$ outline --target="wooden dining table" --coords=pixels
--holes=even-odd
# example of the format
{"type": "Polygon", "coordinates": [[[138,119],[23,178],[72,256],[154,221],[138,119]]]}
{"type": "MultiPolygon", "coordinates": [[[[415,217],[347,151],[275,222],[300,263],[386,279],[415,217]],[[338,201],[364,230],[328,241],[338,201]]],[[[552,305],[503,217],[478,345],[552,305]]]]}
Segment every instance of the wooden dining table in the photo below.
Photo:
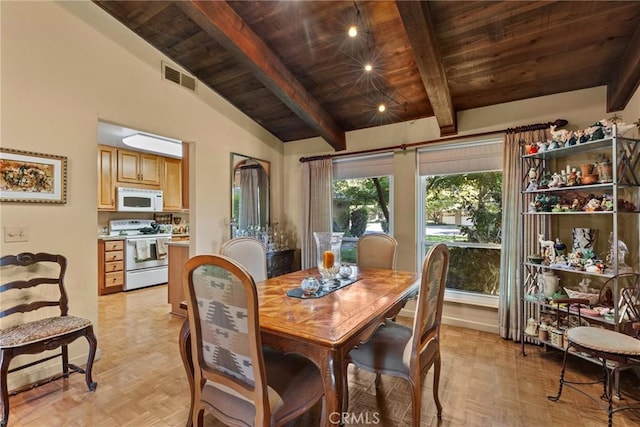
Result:
{"type": "MultiPolygon", "coordinates": [[[[299,298],[287,296],[286,291],[299,287],[302,280],[308,276],[319,276],[316,267],[272,278],[257,284],[261,338],[264,345],[286,353],[297,353],[310,359],[319,369],[323,378],[325,393],[325,415],[326,425],[335,425],[340,416],[347,369],[346,357],[350,349],[366,341],[385,320],[389,316],[397,313],[408,298],[416,292],[419,286],[419,273],[367,268],[356,269],[354,273],[357,280],[351,284],[318,298],[299,298]]],[[[184,322],[180,335],[180,350],[191,388],[191,404],[193,408],[193,364],[191,358],[190,332],[188,318],[184,322]]]]}

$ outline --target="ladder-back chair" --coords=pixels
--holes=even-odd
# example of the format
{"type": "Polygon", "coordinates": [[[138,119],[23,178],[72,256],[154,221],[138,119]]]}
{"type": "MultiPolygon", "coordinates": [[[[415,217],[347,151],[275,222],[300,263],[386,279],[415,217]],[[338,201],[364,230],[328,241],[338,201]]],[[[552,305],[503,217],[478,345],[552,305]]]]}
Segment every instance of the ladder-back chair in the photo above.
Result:
{"type": "Polygon", "coordinates": [[[0,287],[0,317],[4,323],[0,332],[0,403],[2,407],[2,427],[7,426],[9,413],[9,393],[7,381],[8,374],[33,366],[58,357],[62,358],[62,373],[49,378],[45,381],[30,384],[28,388],[22,387],[12,394],[61,378],[67,378],[71,371],[85,374],[86,383],[90,391],[94,391],[98,385],[92,379],[92,367],[97,347],[97,342],[91,321],[83,318],[68,315],[68,299],[64,284],[67,262],[65,256],[43,253],[35,254],[26,252],[15,255],[7,255],[0,259],[3,281],[0,287]],[[67,345],[81,337],[85,337],[89,344],[89,352],[85,369],[69,363],[67,345]],[[19,366],[9,369],[10,361],[18,355],[40,353],[60,348],[59,352],[19,366]],[[23,321],[27,317],[31,319],[41,313],[45,313],[35,320],[23,321]],[[48,297],[54,293],[56,297],[48,297]],[[51,285],[56,288],[54,292],[51,285]]]}

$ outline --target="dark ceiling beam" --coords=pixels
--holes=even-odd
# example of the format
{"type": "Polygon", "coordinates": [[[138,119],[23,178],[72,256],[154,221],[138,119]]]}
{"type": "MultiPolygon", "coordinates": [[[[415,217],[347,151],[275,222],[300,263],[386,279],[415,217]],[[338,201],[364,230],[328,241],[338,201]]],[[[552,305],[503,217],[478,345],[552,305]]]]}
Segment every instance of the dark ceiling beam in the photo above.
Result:
{"type": "Polygon", "coordinates": [[[622,60],[617,67],[618,72],[614,74],[612,79],[607,86],[607,112],[618,111],[625,108],[631,97],[640,84],[640,27],[638,27],[631,39],[625,52],[622,56],[622,60]]]}
{"type": "Polygon", "coordinates": [[[284,65],[278,56],[271,51],[267,46],[251,29],[246,23],[226,2],[220,1],[201,2],[192,0],[175,2],[183,12],[226,49],[232,53],[239,61],[249,67],[254,76],[271,91],[302,120],[322,137],[337,151],[346,149],[346,138],[345,133],[340,127],[335,120],[303,86],[284,65]]]}
{"type": "Polygon", "coordinates": [[[413,51],[416,64],[440,129],[441,136],[457,134],[456,114],[454,109],[448,84],[431,19],[428,2],[408,1],[395,1],[413,51]]]}

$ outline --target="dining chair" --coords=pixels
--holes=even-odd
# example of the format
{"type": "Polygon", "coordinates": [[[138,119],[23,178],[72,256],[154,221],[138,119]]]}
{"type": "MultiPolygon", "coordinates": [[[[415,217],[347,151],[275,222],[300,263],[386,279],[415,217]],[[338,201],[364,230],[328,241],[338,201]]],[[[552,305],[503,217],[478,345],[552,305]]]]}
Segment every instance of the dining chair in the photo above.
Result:
{"type": "MultiPolygon", "coordinates": [[[[347,356],[348,362],[343,369],[345,378],[348,363],[376,374],[376,389],[380,384],[380,374],[404,378],[411,386],[413,426],[420,426],[420,420],[422,379],[433,365],[434,367],[433,395],[437,409],[437,416],[441,419],[442,409],[438,394],[441,367],[440,346],[440,331],[445,286],[449,260],[449,249],[441,242],[430,249],[423,262],[418,298],[412,328],[389,320],[375,331],[370,340],[352,349],[347,356]]],[[[348,384],[345,380],[344,389],[343,411],[347,409],[348,401],[348,384]]]]}
{"type": "Polygon", "coordinates": [[[264,244],[255,238],[247,237],[240,237],[229,240],[222,245],[220,249],[220,254],[233,259],[238,262],[249,271],[252,277],[256,282],[260,282],[266,280],[268,275],[267,271],[266,250],[264,244]]]}
{"type": "Polygon", "coordinates": [[[92,380],[92,368],[97,348],[97,342],[92,323],[89,319],[69,315],[68,299],[64,284],[67,262],[66,257],[57,254],[23,252],[16,255],[5,255],[0,260],[3,282],[0,286],[0,315],[4,322],[3,327],[0,331],[0,404],[2,408],[2,418],[0,426],[6,427],[9,416],[9,393],[7,379],[8,374],[61,357],[62,367],[61,373],[15,390],[12,395],[61,378],[68,378],[71,372],[83,373],[89,391],[96,391],[97,383],[92,380]],[[85,370],[69,362],[68,345],[83,336],[90,345],[85,370]],[[28,361],[22,360],[21,365],[8,369],[12,360],[21,355],[42,353],[58,349],[57,353],[48,353],[37,359],[28,361]]]}
{"type": "MultiPolygon", "coordinates": [[[[284,354],[262,347],[259,323],[258,301],[256,285],[248,270],[232,259],[221,255],[200,255],[192,258],[186,263],[183,275],[183,285],[188,307],[188,320],[191,332],[191,351],[194,368],[194,404],[190,416],[194,426],[202,426],[205,409],[224,423],[233,426],[280,426],[300,416],[312,407],[321,399],[324,405],[324,394],[323,381],[318,368],[306,358],[295,354],[284,354]]],[[[324,409],[321,422],[324,426],[324,409]]]]}
{"type": "MultiPolygon", "coordinates": [[[[397,252],[397,248],[398,244],[396,239],[384,233],[372,233],[361,236],[358,240],[356,246],[356,255],[358,268],[370,268],[389,269],[396,270],[397,252]]],[[[392,308],[386,315],[386,317],[394,320],[398,314],[404,307],[408,301],[416,298],[416,292],[406,297],[402,303],[392,308]]]]}
{"type": "Polygon", "coordinates": [[[398,244],[395,238],[383,233],[372,233],[361,236],[358,240],[356,246],[356,255],[358,267],[365,268],[396,269],[397,249],[398,244]]]}

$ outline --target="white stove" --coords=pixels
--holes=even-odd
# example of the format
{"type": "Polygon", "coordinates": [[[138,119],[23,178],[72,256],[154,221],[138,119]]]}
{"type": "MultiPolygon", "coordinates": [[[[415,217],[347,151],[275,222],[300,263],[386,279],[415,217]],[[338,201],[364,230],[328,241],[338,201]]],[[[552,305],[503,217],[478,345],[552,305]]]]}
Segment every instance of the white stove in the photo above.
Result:
{"type": "Polygon", "coordinates": [[[156,222],[152,220],[136,220],[111,220],[109,223],[109,236],[114,237],[123,237],[126,239],[144,237],[172,237],[170,225],[157,224],[157,229],[156,227],[156,222]]]}
{"type": "Polygon", "coordinates": [[[167,245],[172,235],[167,229],[151,220],[139,220],[110,220],[109,225],[109,236],[116,237],[124,237],[125,241],[124,257],[125,261],[125,282],[124,287],[125,291],[161,284],[168,283],[168,250],[167,245]]]}

